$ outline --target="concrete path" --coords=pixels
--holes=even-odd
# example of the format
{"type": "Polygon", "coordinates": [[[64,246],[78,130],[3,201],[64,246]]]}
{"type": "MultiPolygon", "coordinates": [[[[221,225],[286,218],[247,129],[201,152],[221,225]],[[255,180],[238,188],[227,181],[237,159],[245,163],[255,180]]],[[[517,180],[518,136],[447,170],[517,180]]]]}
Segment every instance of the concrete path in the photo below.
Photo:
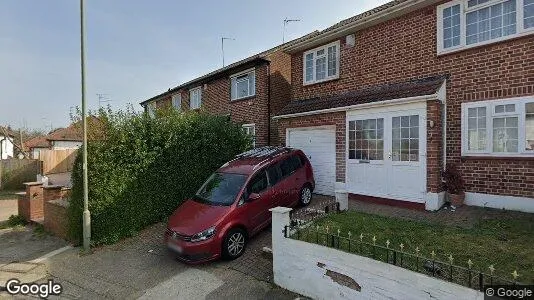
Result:
{"type": "Polygon", "coordinates": [[[0,200],[0,223],[1,223],[7,220],[12,215],[18,215],[18,208],[17,199],[13,199],[11,200],[0,200]]]}

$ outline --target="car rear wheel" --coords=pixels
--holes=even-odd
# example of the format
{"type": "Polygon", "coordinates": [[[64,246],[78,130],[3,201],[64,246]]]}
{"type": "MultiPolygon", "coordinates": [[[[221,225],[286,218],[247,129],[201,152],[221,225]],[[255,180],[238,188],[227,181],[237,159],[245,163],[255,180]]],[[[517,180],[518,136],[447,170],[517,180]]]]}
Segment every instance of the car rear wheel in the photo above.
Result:
{"type": "Polygon", "coordinates": [[[299,204],[302,206],[306,206],[310,204],[311,202],[312,197],[312,193],[311,188],[307,185],[303,187],[300,192],[299,204]]]}
{"type": "Polygon", "coordinates": [[[247,242],[247,238],[246,233],[243,229],[239,228],[232,228],[226,235],[223,242],[223,258],[232,260],[237,258],[243,254],[246,248],[247,242]]]}

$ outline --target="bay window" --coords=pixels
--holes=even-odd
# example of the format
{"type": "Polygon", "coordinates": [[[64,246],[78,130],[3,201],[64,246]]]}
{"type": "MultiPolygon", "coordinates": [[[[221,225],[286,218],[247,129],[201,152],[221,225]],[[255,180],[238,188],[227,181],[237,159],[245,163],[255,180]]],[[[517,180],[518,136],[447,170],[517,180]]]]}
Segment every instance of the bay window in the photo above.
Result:
{"type": "Polygon", "coordinates": [[[437,26],[438,30],[437,37],[438,53],[444,53],[499,41],[524,35],[534,33],[534,0],[456,0],[438,6],[437,12],[438,16],[437,26]]]}
{"type": "Polygon", "coordinates": [[[534,97],[523,97],[501,100],[497,100],[466,103],[462,104],[462,155],[515,156],[522,156],[534,154],[534,97]]]}
{"type": "Polygon", "coordinates": [[[335,79],[339,77],[339,41],[326,45],[307,51],[303,55],[303,78],[304,84],[310,84],[335,79]]]}

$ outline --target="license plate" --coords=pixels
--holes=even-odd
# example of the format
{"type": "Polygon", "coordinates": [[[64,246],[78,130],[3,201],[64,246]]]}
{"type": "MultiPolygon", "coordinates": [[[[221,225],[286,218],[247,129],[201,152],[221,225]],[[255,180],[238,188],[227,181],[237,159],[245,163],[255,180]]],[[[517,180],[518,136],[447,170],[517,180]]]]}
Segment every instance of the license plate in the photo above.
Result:
{"type": "Polygon", "coordinates": [[[171,242],[169,242],[168,245],[169,248],[179,253],[182,253],[183,250],[182,247],[171,242]]]}

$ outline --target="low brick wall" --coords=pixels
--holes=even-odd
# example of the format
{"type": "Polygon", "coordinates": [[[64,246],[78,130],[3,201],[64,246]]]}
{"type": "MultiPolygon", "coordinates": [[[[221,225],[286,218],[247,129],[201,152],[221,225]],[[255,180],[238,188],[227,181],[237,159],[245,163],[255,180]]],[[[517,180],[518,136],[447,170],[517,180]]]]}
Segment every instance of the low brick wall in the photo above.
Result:
{"type": "Polygon", "coordinates": [[[67,228],[68,224],[68,219],[67,210],[69,203],[66,199],[57,199],[55,200],[51,200],[44,203],[44,226],[47,231],[55,235],[64,239],[68,238],[68,232],[67,228]]]}
{"type": "Polygon", "coordinates": [[[40,220],[44,217],[43,210],[43,184],[39,182],[31,182],[29,183],[24,183],[26,190],[25,194],[20,194],[18,200],[18,214],[24,217],[27,222],[34,220],[40,220]]]}

